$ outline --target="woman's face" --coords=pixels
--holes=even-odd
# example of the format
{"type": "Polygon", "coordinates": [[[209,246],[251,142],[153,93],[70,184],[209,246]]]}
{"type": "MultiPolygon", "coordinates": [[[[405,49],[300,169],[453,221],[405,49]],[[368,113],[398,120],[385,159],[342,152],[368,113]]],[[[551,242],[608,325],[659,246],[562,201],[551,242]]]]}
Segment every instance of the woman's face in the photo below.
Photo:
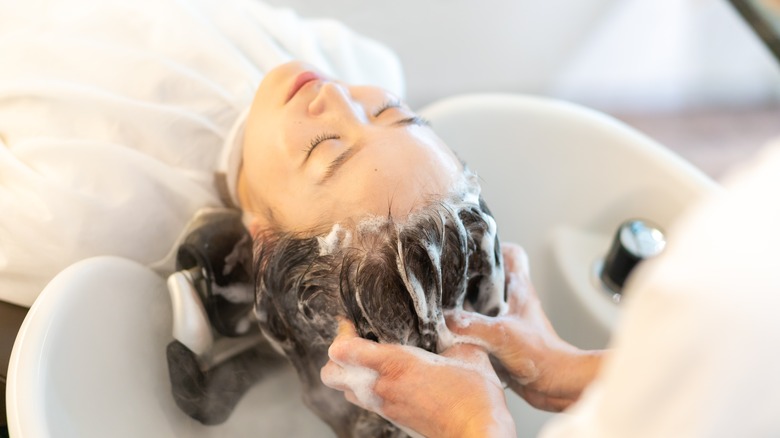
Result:
{"type": "Polygon", "coordinates": [[[417,206],[433,196],[442,196],[449,192],[463,174],[460,162],[432,130],[394,95],[378,87],[349,85],[326,78],[309,65],[293,61],[272,70],[260,84],[246,123],[242,167],[239,178],[238,188],[242,209],[254,215],[252,228],[277,227],[287,231],[323,231],[335,223],[369,214],[384,215],[391,214],[400,220],[417,206]]]}

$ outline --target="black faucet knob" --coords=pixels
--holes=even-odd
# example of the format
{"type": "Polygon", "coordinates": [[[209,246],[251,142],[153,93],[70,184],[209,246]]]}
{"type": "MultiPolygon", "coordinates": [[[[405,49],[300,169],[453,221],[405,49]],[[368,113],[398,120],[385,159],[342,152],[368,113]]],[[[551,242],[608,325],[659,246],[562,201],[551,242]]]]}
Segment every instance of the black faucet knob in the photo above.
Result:
{"type": "Polygon", "coordinates": [[[618,229],[608,253],[604,261],[600,277],[605,286],[616,294],[622,294],[622,290],[626,280],[635,267],[642,261],[660,254],[664,249],[666,242],[664,234],[659,227],[647,221],[634,219],[622,223],[618,229]]]}

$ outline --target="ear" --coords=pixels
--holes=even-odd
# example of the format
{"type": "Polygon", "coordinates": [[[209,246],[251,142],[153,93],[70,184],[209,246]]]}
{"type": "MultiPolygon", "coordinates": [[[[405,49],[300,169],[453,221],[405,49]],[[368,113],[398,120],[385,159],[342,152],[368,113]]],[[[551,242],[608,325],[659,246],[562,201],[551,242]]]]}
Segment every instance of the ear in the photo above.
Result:
{"type": "Polygon", "coordinates": [[[244,211],[242,217],[242,221],[244,225],[253,239],[255,239],[265,231],[269,229],[270,225],[267,220],[264,216],[252,212],[244,211]]]}
{"type": "Polygon", "coordinates": [[[262,214],[257,213],[257,208],[248,188],[243,166],[240,167],[238,174],[237,185],[236,189],[240,207],[242,211],[242,222],[244,226],[248,231],[253,240],[257,238],[259,234],[268,229],[271,224],[268,221],[262,214]]]}

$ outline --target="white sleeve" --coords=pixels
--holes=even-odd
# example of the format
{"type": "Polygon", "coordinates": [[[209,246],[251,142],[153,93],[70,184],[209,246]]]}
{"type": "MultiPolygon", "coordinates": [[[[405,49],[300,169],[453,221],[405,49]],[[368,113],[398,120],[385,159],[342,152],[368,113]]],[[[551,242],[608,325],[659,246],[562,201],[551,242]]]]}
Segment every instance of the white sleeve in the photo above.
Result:
{"type": "Polygon", "coordinates": [[[542,432],[541,437],[701,437],[780,436],[780,372],[780,259],[777,252],[780,247],[780,203],[776,202],[780,187],[780,147],[765,153],[760,164],[733,181],[729,190],[699,206],[670,231],[666,254],[642,267],[629,285],[622,322],[616,333],[611,354],[598,378],[569,412],[552,420],[542,432]]]}
{"type": "Polygon", "coordinates": [[[249,0],[257,18],[263,25],[294,57],[311,63],[332,76],[353,84],[367,84],[379,86],[396,94],[400,97],[405,97],[405,85],[402,67],[397,55],[386,46],[372,39],[359,35],[343,24],[333,19],[321,18],[305,18],[299,17],[289,9],[276,9],[271,14],[271,8],[262,3],[249,0]]]}

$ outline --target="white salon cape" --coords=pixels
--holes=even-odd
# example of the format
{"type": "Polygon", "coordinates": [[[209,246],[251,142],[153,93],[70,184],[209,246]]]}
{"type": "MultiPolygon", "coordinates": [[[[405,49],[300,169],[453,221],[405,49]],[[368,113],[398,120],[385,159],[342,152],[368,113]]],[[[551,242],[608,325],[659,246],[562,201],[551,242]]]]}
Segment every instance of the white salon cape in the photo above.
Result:
{"type": "Polygon", "coordinates": [[[328,75],[351,83],[374,84],[403,96],[403,76],[398,58],[384,46],[355,34],[334,20],[304,19],[289,10],[272,8],[256,0],[0,0],[0,299],[29,307],[47,282],[62,269],[81,259],[98,255],[121,255],[164,272],[173,268],[174,242],[198,209],[225,205],[215,185],[215,173],[228,172],[228,183],[234,180],[237,169],[233,145],[240,140],[241,115],[248,109],[264,73],[277,65],[296,58],[315,65],[328,75]]]}
{"type": "Polygon", "coordinates": [[[670,230],[665,254],[642,267],[628,285],[626,303],[609,356],[599,376],[567,414],[556,416],[539,435],[543,438],[760,437],[780,437],[780,147],[779,143],[764,151],[752,167],[735,174],[726,184],[727,190],[714,196],[695,208],[670,230]]]}

